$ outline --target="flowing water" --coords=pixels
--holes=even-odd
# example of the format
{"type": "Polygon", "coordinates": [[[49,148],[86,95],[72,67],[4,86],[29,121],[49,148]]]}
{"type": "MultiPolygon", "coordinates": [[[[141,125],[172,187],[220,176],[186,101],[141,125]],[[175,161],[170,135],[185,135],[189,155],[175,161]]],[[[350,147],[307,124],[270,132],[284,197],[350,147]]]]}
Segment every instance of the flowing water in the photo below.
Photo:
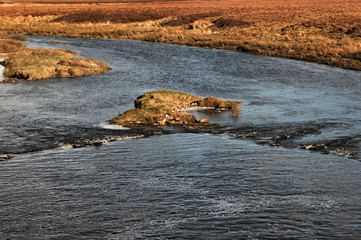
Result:
{"type": "Polygon", "coordinates": [[[114,69],[104,74],[86,77],[0,84],[0,193],[0,239],[273,239],[287,238],[316,239],[356,239],[361,237],[361,178],[360,173],[361,143],[361,73],[309,63],[224,51],[131,41],[66,39],[58,39],[64,43],[52,43],[53,37],[35,37],[26,44],[33,47],[70,49],[85,57],[104,59],[114,69]],[[160,89],[173,89],[206,97],[211,96],[243,102],[238,117],[232,117],[229,112],[197,111],[193,113],[218,123],[222,126],[196,131],[181,128],[128,130],[108,125],[107,120],[132,107],[135,98],[145,92],[160,89]],[[105,142],[100,146],[91,145],[97,139],[105,142]]]}

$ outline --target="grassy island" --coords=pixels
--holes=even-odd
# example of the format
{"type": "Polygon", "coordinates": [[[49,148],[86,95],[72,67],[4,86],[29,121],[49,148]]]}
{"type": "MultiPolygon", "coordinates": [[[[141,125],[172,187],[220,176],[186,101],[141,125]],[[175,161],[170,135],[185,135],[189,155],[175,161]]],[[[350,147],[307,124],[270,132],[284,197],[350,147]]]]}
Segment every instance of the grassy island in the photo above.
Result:
{"type": "Polygon", "coordinates": [[[0,33],[9,34],[40,35],[68,37],[115,39],[130,39],[233,50],[242,52],[302,60],[350,69],[361,70],[361,0],[355,0],[251,0],[172,0],[168,1],[160,0],[19,0],[7,0],[0,3],[0,33]]]}
{"type": "Polygon", "coordinates": [[[10,40],[0,41],[0,54],[4,54],[4,60],[0,63],[6,67],[4,72],[5,78],[4,82],[14,82],[24,80],[38,80],[53,77],[77,77],[86,75],[90,75],[102,73],[110,69],[104,61],[82,58],[78,56],[73,52],[69,50],[53,49],[37,49],[29,48],[19,41],[10,40]]]}
{"type": "Polygon", "coordinates": [[[158,91],[154,91],[148,92],[138,97],[135,101],[135,109],[129,110],[110,120],[110,124],[120,125],[124,127],[134,128],[143,127],[176,126],[188,126],[190,130],[218,124],[209,123],[207,119],[200,119],[191,114],[186,112],[187,108],[196,107],[204,107],[213,108],[218,110],[230,110],[237,114],[238,112],[238,104],[241,102],[233,101],[224,101],[220,99],[212,97],[204,98],[186,93],[168,90],[162,90],[158,91]]]}

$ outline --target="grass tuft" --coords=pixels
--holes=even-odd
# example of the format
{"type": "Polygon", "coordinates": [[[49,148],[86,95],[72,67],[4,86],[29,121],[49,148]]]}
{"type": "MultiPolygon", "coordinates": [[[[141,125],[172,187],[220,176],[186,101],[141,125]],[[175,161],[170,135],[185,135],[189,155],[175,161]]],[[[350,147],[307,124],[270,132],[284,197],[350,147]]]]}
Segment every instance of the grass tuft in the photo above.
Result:
{"type": "Polygon", "coordinates": [[[27,46],[21,42],[12,40],[6,40],[4,41],[0,41],[0,53],[7,53],[19,51],[27,49],[27,46]]]}
{"type": "Polygon", "coordinates": [[[157,91],[154,91],[148,92],[139,97],[135,101],[135,107],[137,108],[144,109],[160,105],[164,105],[170,108],[176,109],[185,108],[189,107],[191,102],[193,102],[202,99],[202,98],[197,96],[181,92],[174,91],[170,90],[161,90],[157,91]]]}
{"type": "Polygon", "coordinates": [[[68,50],[46,49],[30,49],[25,51],[13,53],[4,61],[5,69],[4,73],[6,78],[10,81],[14,79],[23,80],[38,80],[53,77],[75,77],[102,73],[110,69],[105,62],[92,59],[79,58],[74,52],[68,50]]]}
{"type": "Polygon", "coordinates": [[[0,39],[7,40],[25,41],[26,41],[30,40],[26,37],[18,35],[1,34],[0,34],[0,39]]]}

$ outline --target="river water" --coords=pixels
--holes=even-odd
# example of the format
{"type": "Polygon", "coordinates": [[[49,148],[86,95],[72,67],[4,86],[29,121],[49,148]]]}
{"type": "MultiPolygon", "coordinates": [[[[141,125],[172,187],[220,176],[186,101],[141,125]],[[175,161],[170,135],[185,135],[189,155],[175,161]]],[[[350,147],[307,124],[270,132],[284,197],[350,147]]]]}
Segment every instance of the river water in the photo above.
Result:
{"type": "Polygon", "coordinates": [[[104,59],[114,69],[102,75],[63,79],[57,78],[33,82],[0,84],[0,152],[13,158],[0,161],[0,239],[278,239],[282,238],[319,239],[356,239],[361,237],[361,178],[360,173],[361,141],[361,73],[304,62],[224,51],[133,41],[62,39],[43,37],[34,37],[27,44],[33,47],[70,49],[85,57],[104,59]],[[194,113],[222,125],[193,132],[183,128],[127,130],[109,126],[106,121],[132,107],[135,98],[145,92],[160,89],[173,89],[206,97],[211,96],[243,102],[238,117],[233,117],[227,112],[198,111],[194,113]],[[105,141],[101,146],[90,145],[93,140],[105,141]],[[55,44],[52,40],[64,41],[55,44]]]}

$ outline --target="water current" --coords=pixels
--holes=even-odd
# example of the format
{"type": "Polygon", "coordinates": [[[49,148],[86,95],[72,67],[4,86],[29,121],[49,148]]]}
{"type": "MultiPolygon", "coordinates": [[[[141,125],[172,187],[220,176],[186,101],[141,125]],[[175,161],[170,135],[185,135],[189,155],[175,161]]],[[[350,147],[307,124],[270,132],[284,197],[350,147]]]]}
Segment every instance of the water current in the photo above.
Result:
{"type": "Polygon", "coordinates": [[[283,239],[287,238],[314,239],[357,239],[361,237],[361,140],[361,73],[317,64],[225,51],[132,41],[74,39],[42,37],[31,37],[32,41],[26,42],[30,47],[71,49],[80,55],[107,61],[113,70],[100,75],[64,79],[56,78],[41,81],[0,84],[0,156],[4,156],[0,162],[0,239],[283,239]],[[239,117],[231,117],[229,112],[197,111],[196,115],[207,118],[212,122],[219,122],[221,126],[195,131],[179,128],[128,130],[107,125],[107,120],[132,107],[135,98],[145,92],[160,89],[173,89],[206,97],[211,96],[242,101],[239,117]],[[96,139],[104,142],[100,147],[91,144],[96,139]]]}

